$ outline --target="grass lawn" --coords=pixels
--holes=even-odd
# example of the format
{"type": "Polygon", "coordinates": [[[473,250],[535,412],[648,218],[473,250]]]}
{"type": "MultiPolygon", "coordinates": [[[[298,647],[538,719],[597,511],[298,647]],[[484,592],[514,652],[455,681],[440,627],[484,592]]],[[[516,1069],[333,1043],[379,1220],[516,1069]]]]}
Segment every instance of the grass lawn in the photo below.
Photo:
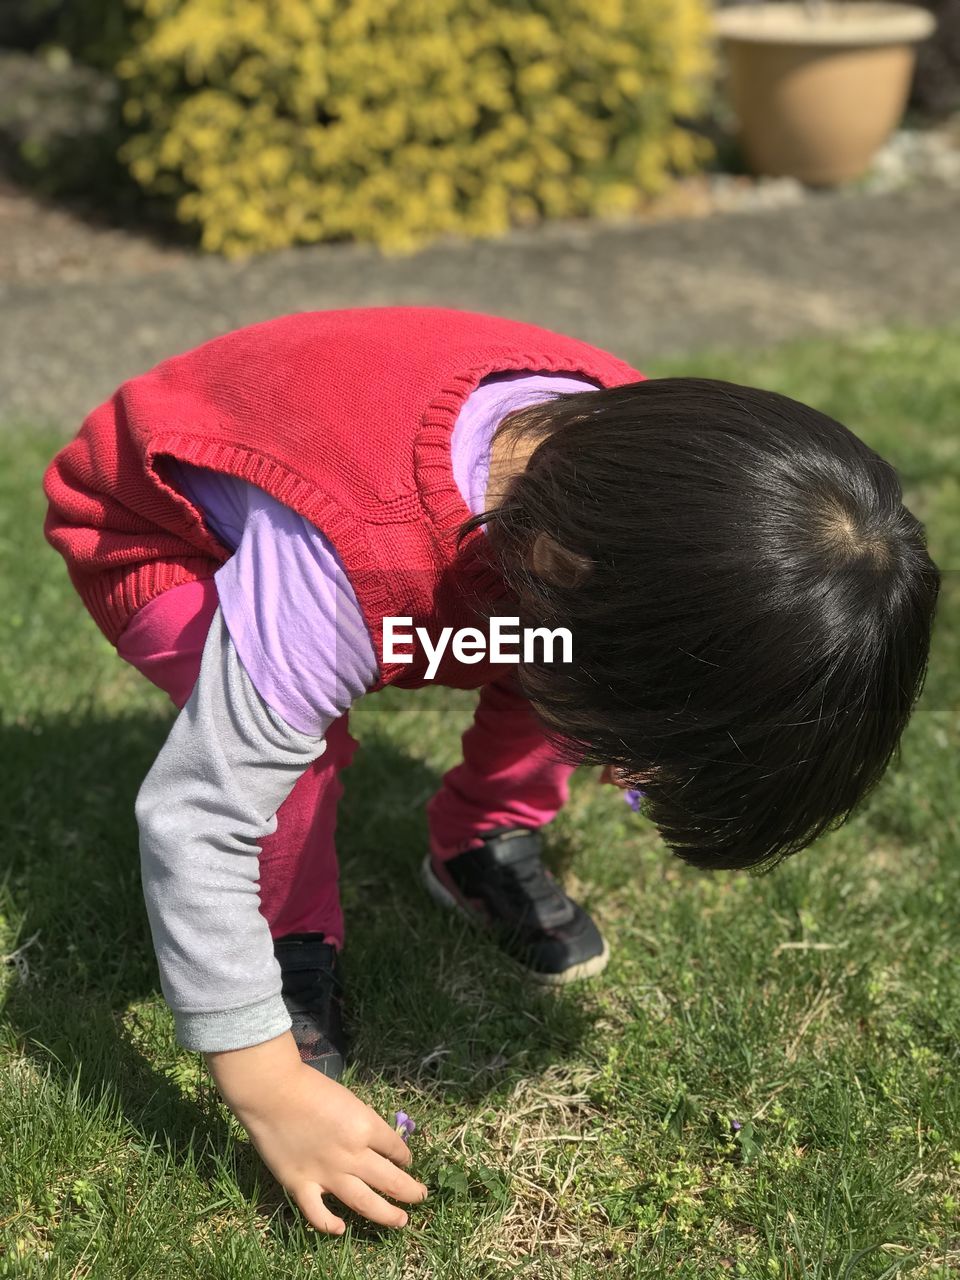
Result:
{"type": "MultiPolygon", "coordinates": [[[[345,1082],[384,1114],[403,1107],[419,1122],[414,1170],[433,1190],[402,1232],[382,1231],[353,1217],[345,1239],[319,1237],[290,1205],[218,1098],[198,1055],[178,1050],[159,987],[140,884],[133,800],[174,715],[166,697],[119,661],[73,594],[61,559],[43,542],[40,476],[58,438],[20,424],[0,435],[0,691],[4,843],[0,890],[0,956],[24,950],[0,970],[5,1009],[0,1039],[0,1276],[28,1277],[464,1277],[785,1277],[810,1280],[956,1276],[960,1271],[960,842],[958,815],[960,591],[948,572],[929,684],[895,766],[856,819],[766,877],[688,870],[591,770],[577,771],[571,803],[549,830],[552,862],[611,938],[612,962],[601,979],[550,996],[520,979],[487,941],[431,905],[416,874],[425,841],[424,803],[457,755],[474,696],[449,690],[389,691],[360,705],[351,721],[362,748],[347,775],[339,835],[348,939],[345,958],[357,1057],[345,1082]]],[[[758,355],[692,358],[648,371],[701,373],[779,389],[839,417],[898,465],[941,568],[960,568],[960,328],[810,342],[758,355]]]]}

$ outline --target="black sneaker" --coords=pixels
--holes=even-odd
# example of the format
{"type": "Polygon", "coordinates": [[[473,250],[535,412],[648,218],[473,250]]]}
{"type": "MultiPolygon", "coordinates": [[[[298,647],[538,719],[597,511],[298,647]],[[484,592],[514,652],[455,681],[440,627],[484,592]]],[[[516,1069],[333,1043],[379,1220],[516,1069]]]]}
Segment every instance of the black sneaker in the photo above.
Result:
{"type": "Polygon", "coordinates": [[[292,1021],[292,1030],[302,1061],[334,1080],[339,1079],[344,1070],[347,1044],[343,1026],[342,1005],[342,982],[340,977],[338,948],[323,941],[323,934],[304,933],[287,935],[274,941],[274,951],[282,972],[282,996],[292,1021]]]}
{"type": "Polygon", "coordinates": [[[595,975],[605,969],[610,949],[590,916],[561,890],[555,878],[542,864],[539,832],[529,828],[499,828],[482,836],[483,844],[442,862],[428,855],[421,866],[425,885],[435,900],[492,929],[505,951],[525,967],[535,980],[555,986],[595,975]]]}

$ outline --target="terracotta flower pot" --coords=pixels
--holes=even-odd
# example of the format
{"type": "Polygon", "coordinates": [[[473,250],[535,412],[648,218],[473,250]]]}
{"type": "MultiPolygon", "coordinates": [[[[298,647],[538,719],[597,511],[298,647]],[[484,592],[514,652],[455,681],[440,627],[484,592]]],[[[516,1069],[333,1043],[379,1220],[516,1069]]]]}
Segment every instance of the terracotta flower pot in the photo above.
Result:
{"type": "Polygon", "coordinates": [[[929,36],[937,25],[931,14],[916,6],[856,0],[838,3],[765,3],[736,6],[717,11],[713,22],[728,54],[731,92],[748,161],[757,174],[792,176],[812,185],[831,185],[859,177],[901,118],[906,102],[916,55],[915,45],[929,36]]]}

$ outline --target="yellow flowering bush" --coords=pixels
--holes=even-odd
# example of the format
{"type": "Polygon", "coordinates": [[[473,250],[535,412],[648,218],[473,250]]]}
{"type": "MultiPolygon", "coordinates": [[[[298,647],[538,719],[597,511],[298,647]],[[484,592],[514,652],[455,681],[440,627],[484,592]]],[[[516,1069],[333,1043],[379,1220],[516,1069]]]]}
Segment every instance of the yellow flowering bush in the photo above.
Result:
{"type": "Polygon", "coordinates": [[[709,83],[710,51],[705,0],[126,0],[131,37],[117,64],[128,136],[120,155],[142,189],[175,200],[178,218],[198,226],[204,248],[234,256],[308,242],[349,238],[374,241],[387,251],[407,252],[446,232],[488,237],[542,218],[614,214],[636,207],[638,193],[656,194],[675,172],[692,171],[709,154],[706,142],[677,121],[697,113],[709,83]]]}

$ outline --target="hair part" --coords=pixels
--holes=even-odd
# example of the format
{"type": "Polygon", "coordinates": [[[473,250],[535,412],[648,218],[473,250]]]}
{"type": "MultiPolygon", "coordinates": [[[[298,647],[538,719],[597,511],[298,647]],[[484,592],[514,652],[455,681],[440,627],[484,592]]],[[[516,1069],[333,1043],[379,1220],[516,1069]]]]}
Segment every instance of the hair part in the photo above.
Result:
{"type": "Polygon", "coordinates": [[[488,541],[523,626],[569,627],[573,637],[572,663],[522,662],[516,673],[554,748],[565,761],[615,766],[624,780],[645,792],[644,810],[679,857],[703,868],[770,867],[843,821],[877,782],[893,756],[924,681],[940,577],[926,550],[923,527],[905,507],[895,469],[837,421],[782,394],[710,379],[667,378],[555,397],[509,414],[497,431],[538,441],[523,472],[509,480],[502,504],[463,523],[460,539],[486,523],[488,541]]]}

